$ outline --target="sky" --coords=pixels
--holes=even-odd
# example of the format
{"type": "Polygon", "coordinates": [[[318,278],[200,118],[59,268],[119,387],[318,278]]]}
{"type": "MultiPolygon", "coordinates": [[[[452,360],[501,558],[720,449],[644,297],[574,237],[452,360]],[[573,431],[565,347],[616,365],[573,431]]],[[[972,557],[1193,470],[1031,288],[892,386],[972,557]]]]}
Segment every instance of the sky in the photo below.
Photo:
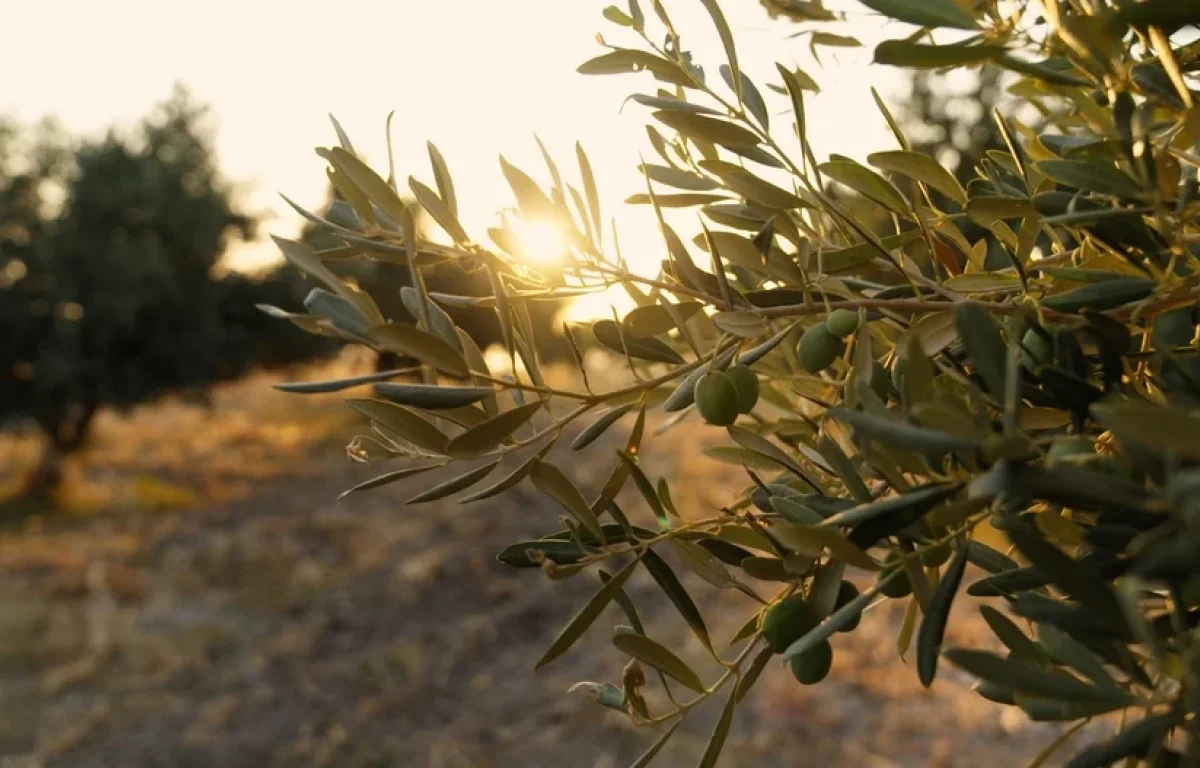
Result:
{"type": "MultiPolygon", "coordinates": [[[[601,18],[605,3],[592,0],[344,0],[336,4],[306,0],[209,0],[202,4],[125,0],[61,2],[14,3],[4,11],[9,34],[0,50],[0,68],[10,73],[0,97],[0,111],[29,122],[52,113],[73,133],[98,134],[111,125],[130,126],[179,82],[215,111],[218,158],[226,175],[241,185],[246,206],[265,215],[264,233],[293,236],[301,221],[276,195],[281,191],[305,207],[319,208],[325,193],[324,165],[312,148],[336,143],[327,115],[333,112],[367,160],[382,170],[386,165],[385,118],[394,109],[393,140],[398,177],[414,175],[433,185],[424,142],[434,140],[451,167],[466,228],[483,240],[483,230],[512,199],[499,170],[499,154],[543,181],[548,178],[532,134],[538,133],[570,181],[574,179],[574,141],[581,141],[591,157],[606,214],[617,213],[627,258],[649,264],[661,258],[651,211],[644,207],[622,207],[620,201],[644,185],[637,170],[639,153],[653,155],[643,129],[649,110],[623,100],[630,92],[653,92],[656,85],[649,74],[591,77],[574,72],[579,63],[603,52],[594,35],[601,31],[610,44],[637,46],[634,34],[601,18]]],[[[863,49],[824,49],[821,68],[810,57],[806,39],[786,39],[800,27],[770,18],[755,0],[727,0],[721,4],[734,31],[743,70],[760,84],[778,81],[773,61],[802,66],[824,89],[809,102],[811,137],[819,155],[837,152],[856,157],[895,146],[868,92],[871,84],[894,96],[903,91],[895,71],[867,66],[873,43],[906,30],[867,13],[854,0],[830,0],[830,8],[852,8],[852,20],[839,31],[861,37],[863,49]]],[[[696,0],[664,0],[685,42],[713,81],[724,56],[708,16],[696,0]]],[[[276,251],[264,240],[235,247],[232,264],[245,269],[276,259],[276,251]]],[[[790,117],[775,116],[775,135],[789,137],[790,117]]],[[[782,113],[787,102],[763,89],[772,111],[782,113]]],[[[649,0],[641,1],[652,23],[649,0]]]]}

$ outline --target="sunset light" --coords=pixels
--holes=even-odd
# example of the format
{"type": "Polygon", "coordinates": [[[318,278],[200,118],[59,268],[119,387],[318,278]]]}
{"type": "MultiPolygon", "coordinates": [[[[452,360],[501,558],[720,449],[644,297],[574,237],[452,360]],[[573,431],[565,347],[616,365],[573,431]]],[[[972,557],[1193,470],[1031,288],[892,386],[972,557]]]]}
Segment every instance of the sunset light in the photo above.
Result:
{"type": "Polygon", "coordinates": [[[509,221],[521,247],[534,266],[554,264],[562,261],[565,247],[561,229],[557,223],[546,220],[526,221],[518,217],[513,217],[509,221]]]}

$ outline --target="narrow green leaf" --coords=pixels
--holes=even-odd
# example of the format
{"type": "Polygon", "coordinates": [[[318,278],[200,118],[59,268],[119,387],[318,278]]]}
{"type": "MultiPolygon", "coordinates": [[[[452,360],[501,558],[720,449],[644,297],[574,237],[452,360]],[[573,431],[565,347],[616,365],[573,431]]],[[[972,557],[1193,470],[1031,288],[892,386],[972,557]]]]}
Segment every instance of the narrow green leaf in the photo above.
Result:
{"type": "Polygon", "coordinates": [[[817,167],[825,175],[884,207],[898,214],[906,216],[910,214],[908,203],[896,188],[882,176],[858,163],[848,159],[825,162],[817,167]]]}
{"type": "Polygon", "coordinates": [[[737,124],[709,116],[689,112],[667,111],[655,111],[652,116],[667,126],[689,138],[712,143],[727,147],[756,147],[760,142],[759,138],[751,131],[737,124]]]}
{"type": "Polygon", "coordinates": [[[398,369],[359,376],[320,381],[304,382],[291,382],[275,384],[273,388],[283,392],[304,394],[337,392],[360,385],[384,381],[402,375],[413,373],[417,369],[398,369]]]}
{"type": "Polygon", "coordinates": [[[600,240],[603,225],[601,219],[601,212],[598,193],[590,163],[580,142],[576,142],[576,149],[577,160],[580,167],[582,181],[590,215],[597,240],[600,240]]]}
{"type": "Polygon", "coordinates": [[[700,0],[711,17],[720,37],[732,75],[736,95],[740,104],[744,96],[741,86],[741,74],[733,35],[723,13],[715,0],[700,0]]]}
{"type": "Polygon", "coordinates": [[[979,25],[971,15],[966,12],[953,0],[859,0],[864,5],[890,18],[919,26],[932,28],[943,27],[970,30],[978,29],[979,25]]]}
{"type": "Polygon", "coordinates": [[[411,176],[408,179],[409,188],[418,202],[430,215],[439,226],[457,243],[464,244],[470,242],[470,238],[458,220],[456,215],[440,197],[420,181],[411,176]]]}
{"type": "Polygon", "coordinates": [[[702,693],[705,688],[703,681],[686,663],[670,650],[646,635],[628,632],[615,634],[612,641],[618,649],[643,663],[660,671],[677,680],[693,690],[702,693]]]}
{"type": "Polygon", "coordinates": [[[674,722],[629,768],[646,768],[657,755],[662,750],[676,730],[683,721],[682,717],[674,722]]]}
{"type": "Polygon", "coordinates": [[[1038,625],[1037,630],[1038,642],[1055,662],[1074,669],[1093,682],[1102,687],[1120,688],[1117,683],[1104,667],[1098,658],[1084,645],[1052,625],[1043,623],[1038,625]]]}
{"type": "Polygon", "coordinates": [[[1177,716],[1173,713],[1164,713],[1147,717],[1128,726],[1114,737],[1104,742],[1092,746],[1078,753],[1065,764],[1065,768],[1100,768],[1111,765],[1123,758],[1145,755],[1156,744],[1161,743],[1167,731],[1177,723],[1177,716]]]}
{"type": "Polygon", "coordinates": [[[732,722],[738,699],[738,693],[737,686],[730,686],[730,693],[707,744],[697,768],[715,768],[727,738],[732,722]]]}
{"type": "MultiPolygon", "coordinates": [[[[870,242],[864,242],[855,245],[820,253],[817,257],[817,261],[823,273],[835,273],[851,269],[868,263],[880,256],[879,250],[870,242]]],[[[904,247],[922,236],[918,228],[896,235],[880,238],[884,247],[888,252],[904,247]]]]}
{"type": "Polygon", "coordinates": [[[555,214],[554,205],[534,180],[523,171],[509,163],[501,155],[500,162],[503,174],[517,199],[518,204],[523,215],[527,218],[534,220],[545,218],[552,219],[555,214]]]}
{"type": "Polygon", "coordinates": [[[676,554],[687,568],[715,587],[722,589],[735,587],[737,583],[722,563],[711,553],[703,547],[692,542],[675,538],[671,538],[670,543],[676,554]]]}
{"type": "Polygon", "coordinates": [[[981,294],[1018,291],[1022,289],[1022,282],[1018,276],[1004,273],[972,273],[950,277],[943,282],[944,286],[958,292],[966,294],[981,294]]]}
{"type": "Polygon", "coordinates": [[[393,403],[374,399],[352,399],[344,401],[352,408],[372,420],[380,424],[418,447],[437,454],[445,454],[448,439],[434,425],[409,409],[393,403]]]}
{"type": "Polygon", "coordinates": [[[1006,534],[1028,560],[1034,566],[1074,599],[1084,604],[1098,616],[1122,622],[1121,609],[1115,597],[1104,580],[1086,565],[1082,565],[1028,527],[1022,525],[1008,528],[1006,534]]]}
{"type": "Polygon", "coordinates": [[[566,624],[535,664],[535,669],[539,669],[563,654],[569,649],[595,620],[613,598],[617,591],[621,589],[637,565],[638,560],[633,560],[622,568],[590,598],[566,624]]]}
{"type": "Polygon", "coordinates": [[[394,189],[379,175],[356,156],[339,147],[335,147],[322,155],[351,180],[371,201],[396,222],[400,221],[405,205],[394,189]]]}
{"type": "Polygon", "coordinates": [[[638,490],[649,505],[660,525],[664,530],[670,527],[670,523],[661,500],[653,485],[639,466],[634,456],[626,452],[618,451],[617,455],[620,462],[624,465],[626,473],[633,478],[638,490]]]}
{"type": "Polygon", "coordinates": [[[711,648],[711,642],[705,622],[702,615],[692,599],[669,565],[655,551],[647,549],[642,556],[643,565],[672,603],[688,625],[705,646],[711,648]]]}
{"type": "Polygon", "coordinates": [[[746,668],[736,686],[735,698],[739,703],[752,688],[768,664],[776,656],[771,648],[763,648],[755,657],[751,664],[746,668]]]}
{"type": "Polygon", "coordinates": [[[628,98],[645,106],[668,111],[680,111],[711,115],[722,116],[721,112],[710,107],[686,101],[672,97],[658,96],[653,96],[642,94],[634,94],[628,98]]]}
{"type": "Polygon", "coordinates": [[[955,325],[962,340],[963,345],[992,396],[1000,402],[1005,402],[1007,348],[996,321],[984,307],[974,302],[963,302],[955,309],[955,325]]]}
{"type": "Polygon", "coordinates": [[[409,467],[380,475],[363,482],[341,493],[338,498],[341,500],[352,494],[372,489],[408,478],[446,465],[440,463],[414,467],[409,467]]]}
{"type": "Polygon", "coordinates": [[[450,439],[445,449],[449,455],[459,458],[470,458],[492,449],[508,438],[531,418],[542,407],[545,401],[540,400],[515,407],[485,421],[450,439]]]}
{"type": "Polygon", "coordinates": [[[899,173],[935,189],[960,204],[966,204],[967,200],[966,192],[956,178],[933,158],[917,152],[898,150],[874,153],[868,156],[868,163],[882,170],[899,173]]]}
{"type": "Polygon", "coordinates": [[[584,449],[598,438],[623,416],[635,407],[636,403],[628,403],[624,405],[612,408],[605,412],[579,434],[571,443],[571,449],[576,451],[584,449]]]}
{"type": "Polygon", "coordinates": [[[585,501],[579,490],[556,465],[543,461],[537,461],[531,468],[529,474],[534,485],[556,501],[582,525],[589,529],[602,543],[605,538],[595,514],[585,501]]]}
{"type": "Polygon", "coordinates": [[[917,646],[917,658],[918,676],[922,684],[927,688],[932,684],[935,676],[945,630],[951,606],[960,586],[967,560],[965,547],[960,547],[933,594],[918,633],[917,646]]]}
{"type": "Polygon", "coordinates": [[[405,505],[423,503],[440,499],[470,487],[474,485],[487,476],[500,462],[496,460],[432,487],[407,500],[405,505]]]}
{"type": "Polygon", "coordinates": [[[772,525],[768,531],[782,544],[792,550],[812,556],[820,556],[827,548],[834,558],[849,565],[870,571],[880,571],[880,565],[864,551],[853,543],[835,528],[820,526],[801,525],[789,523],[772,525]]]}
{"type": "Polygon", "coordinates": [[[959,67],[977,64],[992,60],[1003,54],[1005,50],[1002,46],[986,45],[930,45],[901,40],[888,40],[879,44],[874,51],[874,62],[879,64],[918,69],[939,69],[949,67],[959,67]]]}
{"type": "Polygon", "coordinates": [[[820,487],[799,464],[781,449],[765,438],[744,428],[733,425],[725,427],[728,433],[733,440],[746,449],[770,459],[799,477],[819,492],[824,492],[820,487]]]}
{"type": "Polygon", "coordinates": [[[1093,404],[1090,409],[1098,421],[1118,438],[1140,448],[1164,454],[1175,454],[1181,458],[1195,460],[1200,458],[1200,411],[1151,405],[1147,403],[1132,401],[1123,402],[1116,399],[1093,404]]]}
{"type": "Polygon", "coordinates": [[[380,398],[404,405],[430,410],[452,409],[473,404],[494,393],[493,389],[486,387],[459,387],[440,385],[427,385],[385,382],[374,384],[374,393],[380,398]]]}
{"type": "Polygon", "coordinates": [[[1147,298],[1158,285],[1155,281],[1149,278],[1123,277],[1093,283],[1068,291],[1045,297],[1041,302],[1043,306],[1059,312],[1076,313],[1087,311],[1099,312],[1115,309],[1126,304],[1147,298]]]}
{"type": "MultiPolygon", "coordinates": [[[[663,335],[676,328],[676,321],[662,305],[654,304],[633,309],[621,320],[625,336],[637,339],[650,338],[663,335]]],[[[672,308],[683,320],[689,319],[704,307],[700,302],[688,301],[674,304],[672,308]]]]}
{"type": "Polygon", "coordinates": [[[984,651],[961,649],[951,649],[944,652],[944,656],[952,663],[971,674],[986,680],[1010,686],[1020,693],[1025,693],[1050,699],[1074,701],[1111,702],[1118,705],[1131,702],[1131,698],[1124,691],[1097,687],[1066,674],[1034,664],[1014,656],[1006,658],[984,651]]]}
{"type": "Polygon", "coordinates": [[[616,322],[611,320],[599,320],[592,324],[593,334],[602,345],[619,354],[627,354],[632,358],[664,363],[681,364],[685,361],[674,349],[658,339],[651,338],[645,339],[633,338],[623,335],[616,322]]]}
{"type": "Polygon", "coordinates": [[[1035,664],[1047,664],[1050,660],[1044,650],[1030,638],[1010,619],[992,606],[984,605],[979,608],[986,622],[1000,641],[1015,655],[1035,664]]]}
{"type": "Polygon", "coordinates": [[[489,498],[505,491],[515,486],[528,475],[533,466],[540,462],[553,446],[555,442],[550,442],[531,456],[509,474],[494,484],[473,494],[460,498],[459,503],[464,504],[489,498]]]}
{"type": "Polygon", "coordinates": [[[884,444],[904,449],[931,453],[957,451],[970,451],[978,449],[980,445],[977,441],[869,413],[846,410],[836,407],[828,410],[829,415],[838,420],[852,426],[866,435],[884,444]]]}
{"type": "Polygon", "coordinates": [[[1113,164],[1098,159],[1088,161],[1076,160],[1045,160],[1037,164],[1038,170],[1052,179],[1068,186],[1083,190],[1124,198],[1138,199],[1143,195],[1141,187],[1113,164]]]}
{"type": "Polygon", "coordinates": [[[650,71],[658,80],[688,87],[694,85],[690,77],[676,64],[647,52],[630,49],[618,49],[589,60],[578,67],[576,71],[586,75],[620,74],[645,71],[650,71]]]}
{"type": "Polygon", "coordinates": [[[393,322],[377,326],[369,330],[367,334],[373,345],[382,350],[414,358],[452,376],[463,378],[468,375],[468,367],[461,353],[440,337],[411,325],[393,322]]]}

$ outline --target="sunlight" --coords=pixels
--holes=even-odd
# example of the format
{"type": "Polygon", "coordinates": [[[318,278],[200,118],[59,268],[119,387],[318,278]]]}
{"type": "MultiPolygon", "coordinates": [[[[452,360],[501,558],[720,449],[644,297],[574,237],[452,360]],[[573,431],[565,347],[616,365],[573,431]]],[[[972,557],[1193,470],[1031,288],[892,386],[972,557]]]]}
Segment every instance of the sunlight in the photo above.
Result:
{"type": "Polygon", "coordinates": [[[554,264],[562,261],[565,246],[561,228],[557,223],[547,220],[528,221],[514,216],[509,223],[527,257],[536,264],[554,264]]]}

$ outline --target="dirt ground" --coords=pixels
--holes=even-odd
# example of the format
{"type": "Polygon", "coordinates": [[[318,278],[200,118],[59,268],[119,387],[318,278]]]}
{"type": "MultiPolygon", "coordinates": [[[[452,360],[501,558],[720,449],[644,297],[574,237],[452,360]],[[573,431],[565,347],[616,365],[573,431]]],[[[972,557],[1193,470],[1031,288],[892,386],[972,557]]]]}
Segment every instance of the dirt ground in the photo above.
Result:
{"type": "MultiPolygon", "coordinates": [[[[408,766],[436,768],[534,766],[620,768],[632,762],[656,737],[567,687],[580,680],[618,681],[624,660],[608,643],[610,627],[626,620],[611,606],[574,649],[538,673],[532,665],[563,623],[597,586],[593,573],[554,583],[535,570],[512,570],[493,559],[504,545],[552,531],[558,511],[524,483],[500,498],[465,507],[449,501],[407,508],[402,501],[441,477],[425,475],[338,503],[337,493],[380,470],[347,462],[340,448],[355,429],[333,402],[272,395],[263,378],[222,393],[212,411],[178,404],[104,422],[84,484],[134,477],[85,516],[32,520],[0,537],[0,766],[233,766],[408,766]]],[[[737,712],[721,768],[801,766],[1021,766],[1054,737],[1055,729],[1030,723],[968,691],[972,680],[945,666],[931,692],[919,687],[914,670],[896,659],[901,607],[888,604],[868,614],[855,634],[836,636],[834,672],[820,687],[804,688],[773,664],[737,712]]],[[[735,470],[699,455],[708,431],[683,423],[678,434],[648,439],[676,449],[650,452],[647,471],[670,478],[677,507],[707,515],[740,484],[735,470]]],[[[627,586],[653,635],[675,646],[704,675],[711,675],[695,641],[650,580],[640,573],[627,586]]],[[[728,638],[752,609],[745,597],[685,578],[717,638],[728,638]]],[[[695,711],[654,764],[667,767],[695,765],[717,714],[708,707],[695,711]]],[[[620,429],[581,454],[563,458],[576,480],[590,491],[603,481],[620,429]]],[[[962,601],[948,643],[987,645],[990,641],[974,606],[962,601]]]]}

